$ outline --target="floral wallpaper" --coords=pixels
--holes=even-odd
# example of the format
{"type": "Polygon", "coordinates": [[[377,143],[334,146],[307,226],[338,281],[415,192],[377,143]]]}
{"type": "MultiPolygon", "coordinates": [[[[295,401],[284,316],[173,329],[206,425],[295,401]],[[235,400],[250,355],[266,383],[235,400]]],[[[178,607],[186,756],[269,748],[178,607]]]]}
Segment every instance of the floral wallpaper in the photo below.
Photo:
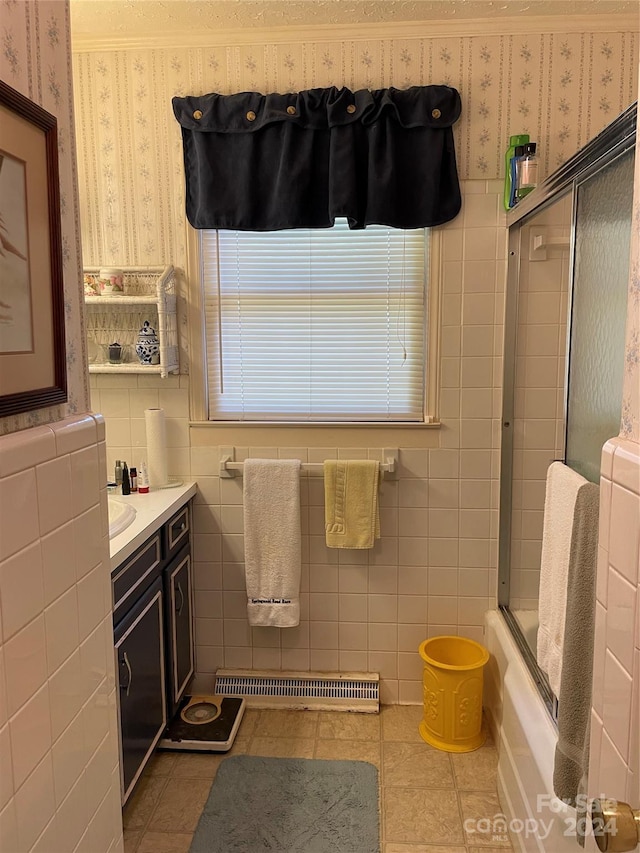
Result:
{"type": "Polygon", "coordinates": [[[68,3],[57,0],[0,0],[0,76],[2,80],[55,115],[58,121],[58,143],[64,278],[68,396],[68,404],[0,419],[0,435],[65,418],[70,414],[87,412],[89,405],[89,393],[84,341],[81,295],[80,229],[77,195],[76,155],[73,110],[69,15],[68,3]]]}
{"type": "Polygon", "coordinates": [[[625,373],[623,389],[623,398],[621,428],[621,436],[640,444],[640,119],[636,139],[633,221],[630,256],[630,273],[625,356],[625,373]]]}
{"type": "Polygon", "coordinates": [[[321,40],[200,47],[125,49],[74,54],[74,69],[84,258],[86,264],[184,264],[186,250],[181,136],[170,105],[173,95],[247,91],[289,91],[334,85],[352,88],[446,84],[456,87],[462,95],[463,113],[455,128],[459,172],[462,179],[502,178],[505,152],[510,134],[526,132],[539,144],[542,175],[549,174],[637,98],[638,34],[626,32],[529,33],[518,35],[428,37],[418,34],[429,25],[416,24],[415,38],[393,38],[393,25],[388,38],[366,39],[355,28],[352,40],[321,40]]]}

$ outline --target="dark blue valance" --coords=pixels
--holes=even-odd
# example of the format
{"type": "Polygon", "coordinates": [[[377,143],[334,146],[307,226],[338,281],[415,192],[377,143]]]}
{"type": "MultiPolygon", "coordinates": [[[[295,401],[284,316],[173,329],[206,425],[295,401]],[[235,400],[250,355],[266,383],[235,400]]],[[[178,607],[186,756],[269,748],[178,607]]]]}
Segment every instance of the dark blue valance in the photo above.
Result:
{"type": "Polygon", "coordinates": [[[173,99],[174,113],[182,128],[186,182],[186,212],[193,228],[261,231],[294,228],[329,228],[337,217],[346,217],[354,230],[376,223],[399,228],[414,228],[438,225],[455,218],[461,207],[452,126],[462,112],[459,92],[445,85],[407,88],[351,91],[345,88],[313,89],[297,93],[264,95],[251,92],[228,95],[213,94],[173,99]]]}

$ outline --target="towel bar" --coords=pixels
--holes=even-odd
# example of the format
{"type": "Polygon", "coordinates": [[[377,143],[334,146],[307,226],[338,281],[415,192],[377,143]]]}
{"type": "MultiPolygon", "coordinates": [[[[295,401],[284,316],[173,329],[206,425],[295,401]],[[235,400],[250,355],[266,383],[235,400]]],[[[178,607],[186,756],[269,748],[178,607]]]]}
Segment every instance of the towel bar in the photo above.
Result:
{"type": "MultiPolygon", "coordinates": [[[[243,471],[244,462],[233,462],[230,455],[225,455],[220,459],[219,472],[220,477],[225,478],[232,478],[243,471]]],[[[392,456],[385,456],[386,461],[380,463],[380,471],[387,473],[394,473],[396,466],[396,459],[392,456]]],[[[323,467],[323,463],[301,463],[301,472],[313,472],[322,473],[323,467]]]]}

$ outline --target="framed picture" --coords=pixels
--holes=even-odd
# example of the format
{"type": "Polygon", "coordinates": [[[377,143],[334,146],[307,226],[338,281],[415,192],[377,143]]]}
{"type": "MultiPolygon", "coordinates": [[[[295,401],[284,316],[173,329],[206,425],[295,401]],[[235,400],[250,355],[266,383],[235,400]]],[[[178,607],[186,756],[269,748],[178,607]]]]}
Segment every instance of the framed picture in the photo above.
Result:
{"type": "Polygon", "coordinates": [[[63,276],[56,117],[0,80],[0,416],[7,416],[65,402],[67,398],[65,351],[63,276]]]}

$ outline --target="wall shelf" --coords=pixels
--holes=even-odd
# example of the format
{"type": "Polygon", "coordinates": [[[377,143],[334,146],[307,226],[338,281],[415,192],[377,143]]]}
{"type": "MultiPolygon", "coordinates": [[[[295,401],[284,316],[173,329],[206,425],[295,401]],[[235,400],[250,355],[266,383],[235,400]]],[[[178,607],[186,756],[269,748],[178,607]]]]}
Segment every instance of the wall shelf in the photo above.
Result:
{"type": "Polygon", "coordinates": [[[158,297],[154,295],[144,296],[111,295],[105,296],[85,296],[85,304],[90,305],[99,305],[110,308],[118,308],[124,305],[156,305],[158,297]]]}
{"type": "Polygon", "coordinates": [[[145,365],[125,362],[117,364],[99,362],[89,363],[89,373],[123,373],[146,374],[153,374],[162,375],[164,369],[162,365],[145,365]]]}
{"type": "MultiPolygon", "coordinates": [[[[90,373],[155,374],[164,378],[171,373],[177,373],[179,369],[176,278],[173,266],[161,267],[135,267],[123,268],[126,295],[85,295],[85,312],[90,373]],[[160,362],[156,365],[140,364],[135,349],[139,331],[146,319],[155,330],[160,344],[160,362]],[[123,346],[123,362],[114,364],[107,361],[108,345],[116,341],[123,346]]],[[[99,267],[84,269],[85,285],[97,279],[99,267]]]]}

